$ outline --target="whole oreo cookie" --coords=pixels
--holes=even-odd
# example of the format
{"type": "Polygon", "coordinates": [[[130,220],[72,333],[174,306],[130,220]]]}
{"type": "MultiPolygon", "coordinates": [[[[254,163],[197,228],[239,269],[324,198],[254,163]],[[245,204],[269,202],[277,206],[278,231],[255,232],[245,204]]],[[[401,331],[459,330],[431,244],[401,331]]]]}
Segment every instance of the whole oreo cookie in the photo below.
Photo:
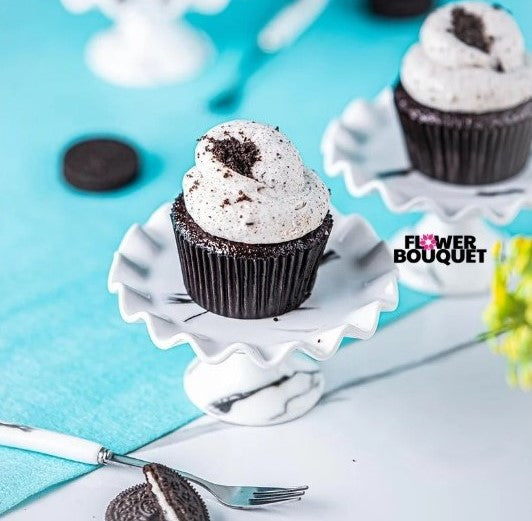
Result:
{"type": "Polygon", "coordinates": [[[164,521],[160,514],[160,510],[156,502],[156,500],[147,484],[139,484],[120,493],[108,506],[105,517],[105,521],[164,521]]]}
{"type": "Polygon", "coordinates": [[[131,146],[119,140],[107,138],[98,138],[79,141],[68,148],[63,158],[63,174],[67,182],[74,186],[83,190],[94,191],[106,191],[116,189],[126,185],[137,177],[139,169],[139,159],[137,154],[131,146]]]}
{"type": "Polygon", "coordinates": [[[379,15],[390,17],[400,17],[398,18],[416,16],[428,12],[431,8],[434,0],[370,0],[370,7],[373,12],[379,15]]]}

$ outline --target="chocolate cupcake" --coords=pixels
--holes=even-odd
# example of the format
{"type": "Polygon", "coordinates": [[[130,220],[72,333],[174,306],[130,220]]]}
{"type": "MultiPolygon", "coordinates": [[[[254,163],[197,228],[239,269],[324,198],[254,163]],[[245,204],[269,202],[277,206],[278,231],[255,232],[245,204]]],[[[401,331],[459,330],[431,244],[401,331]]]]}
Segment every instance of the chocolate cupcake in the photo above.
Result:
{"type": "Polygon", "coordinates": [[[183,178],[183,193],[175,200],[171,215],[185,286],[191,298],[202,307],[214,313],[232,318],[255,319],[280,315],[298,307],[310,296],[316,277],[318,266],[332,227],[332,219],[329,213],[329,192],[316,174],[304,166],[296,149],[277,128],[253,122],[237,120],[216,126],[198,141],[195,154],[196,164],[183,178]]]}
{"type": "Polygon", "coordinates": [[[384,16],[402,18],[420,15],[427,12],[431,9],[434,0],[370,0],[370,9],[375,13],[384,16]]]}
{"type": "Polygon", "coordinates": [[[522,170],[529,156],[532,139],[532,61],[526,56],[523,37],[511,15],[498,5],[490,5],[479,2],[461,2],[447,5],[432,13],[423,24],[420,34],[420,43],[412,46],[406,54],[402,64],[400,79],[394,90],[394,97],[412,166],[426,175],[442,181],[466,185],[493,183],[510,177],[522,170]]]}

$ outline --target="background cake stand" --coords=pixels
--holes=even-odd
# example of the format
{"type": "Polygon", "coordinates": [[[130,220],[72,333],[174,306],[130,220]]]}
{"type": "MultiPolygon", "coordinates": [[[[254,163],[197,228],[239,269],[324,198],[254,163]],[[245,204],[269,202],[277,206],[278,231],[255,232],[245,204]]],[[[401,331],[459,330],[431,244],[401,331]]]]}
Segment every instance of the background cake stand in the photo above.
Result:
{"type": "Polygon", "coordinates": [[[158,348],[165,349],[189,343],[198,357],[187,368],[184,380],[185,390],[192,402],[206,413],[223,421],[245,425],[265,425],[285,422],[301,416],[316,404],[323,392],[324,380],[317,364],[311,359],[324,360],[334,355],[344,337],[369,339],[376,331],[381,311],[395,310],[398,300],[397,275],[391,254],[366,221],[359,217],[335,215],[335,224],[321,265],[313,294],[299,309],[278,317],[258,320],[239,320],[226,318],[207,312],[189,299],[184,289],[174,237],[169,216],[170,204],[160,207],[143,226],[134,224],[127,232],[114,256],[109,276],[109,290],[117,295],[121,315],[126,322],[145,321],[151,339],[158,348]]]}
{"type": "Polygon", "coordinates": [[[182,19],[189,9],[212,15],[225,7],[229,0],[61,0],[65,7],[73,13],[82,13],[93,8],[99,8],[114,24],[111,28],[97,34],[90,41],[86,50],[86,59],[89,67],[94,73],[112,83],[130,87],[146,87],[185,80],[199,73],[214,50],[206,35],[196,30],[182,19]]]}
{"type": "Polygon", "coordinates": [[[413,229],[401,229],[390,242],[391,248],[404,248],[404,235],[421,235],[428,232],[437,235],[472,235],[476,237],[477,248],[488,248],[486,262],[482,264],[452,264],[448,266],[438,263],[403,263],[398,265],[402,281],[408,286],[427,293],[449,295],[469,294],[484,291],[488,288],[492,271],[491,246],[501,235],[482,219],[498,225],[509,224],[522,208],[532,205],[532,160],[519,175],[503,182],[478,186],[462,186],[435,181],[411,169],[394,103],[392,90],[388,87],[373,102],[357,99],[351,102],[340,116],[329,124],[322,141],[325,170],[329,176],[343,175],[347,189],[356,198],[377,190],[389,209],[397,213],[413,211],[427,213],[413,229]]]}

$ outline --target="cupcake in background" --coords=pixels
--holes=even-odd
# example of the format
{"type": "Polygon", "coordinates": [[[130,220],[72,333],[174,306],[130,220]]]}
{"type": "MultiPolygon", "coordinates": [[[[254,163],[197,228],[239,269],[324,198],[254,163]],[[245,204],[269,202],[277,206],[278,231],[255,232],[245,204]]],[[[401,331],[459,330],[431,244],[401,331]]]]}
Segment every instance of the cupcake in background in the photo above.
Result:
{"type": "Polygon", "coordinates": [[[420,15],[429,12],[433,5],[433,0],[370,0],[370,9],[375,13],[379,15],[391,17],[398,17],[400,18],[420,15]]]}
{"type": "Polygon", "coordinates": [[[277,128],[249,121],[237,120],[216,126],[200,139],[195,150],[195,166],[188,171],[183,180],[183,193],[175,200],[171,215],[185,286],[191,298],[202,307],[216,314],[234,318],[253,319],[277,316],[296,308],[311,295],[319,264],[332,227],[332,218],[329,212],[329,192],[316,173],[305,167],[295,147],[277,128]]]}
{"type": "Polygon", "coordinates": [[[412,165],[426,175],[442,181],[466,185],[491,183],[503,180],[517,174],[524,166],[530,153],[532,138],[532,63],[526,52],[522,33],[510,13],[496,4],[491,5],[480,2],[460,2],[446,5],[429,15],[420,30],[420,42],[410,47],[403,60],[399,82],[394,89],[394,97],[412,165]]]}

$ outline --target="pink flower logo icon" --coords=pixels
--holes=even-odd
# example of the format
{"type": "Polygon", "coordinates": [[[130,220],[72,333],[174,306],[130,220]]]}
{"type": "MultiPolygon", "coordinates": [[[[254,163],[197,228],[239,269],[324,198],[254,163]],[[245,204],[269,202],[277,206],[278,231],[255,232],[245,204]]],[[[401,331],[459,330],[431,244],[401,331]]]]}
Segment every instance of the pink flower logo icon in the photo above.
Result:
{"type": "Polygon", "coordinates": [[[423,234],[420,240],[420,244],[424,250],[431,250],[435,248],[436,246],[436,242],[435,238],[433,234],[423,234]]]}

